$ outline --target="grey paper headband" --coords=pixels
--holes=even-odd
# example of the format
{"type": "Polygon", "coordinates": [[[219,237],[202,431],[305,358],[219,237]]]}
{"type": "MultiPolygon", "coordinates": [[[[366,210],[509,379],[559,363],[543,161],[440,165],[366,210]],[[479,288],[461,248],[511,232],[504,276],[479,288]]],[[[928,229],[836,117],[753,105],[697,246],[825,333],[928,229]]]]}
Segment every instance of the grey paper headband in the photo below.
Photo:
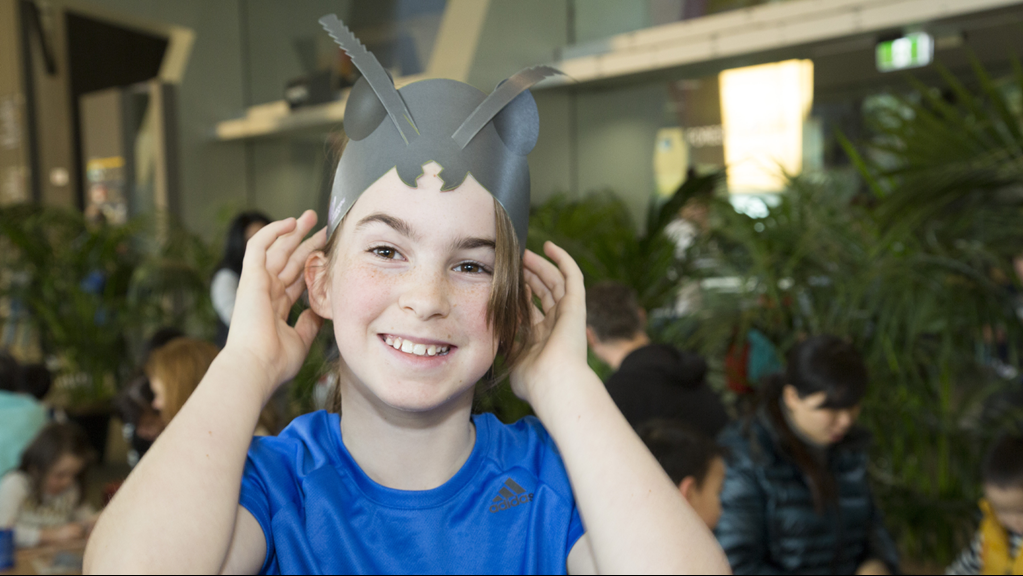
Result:
{"type": "Polygon", "coordinates": [[[443,191],[460,187],[468,173],[496,198],[509,216],[521,249],[525,248],[530,202],[530,180],[526,156],[536,144],[539,132],[539,118],[536,105],[528,89],[542,79],[562,73],[554,69],[542,66],[523,70],[503,82],[488,96],[468,84],[446,79],[423,80],[396,90],[392,80],[376,59],[334,14],[320,18],[320,23],[350,57],[363,76],[352,88],[345,110],[344,128],[349,141],[335,173],[328,219],[328,236],[333,233],[344,216],[365,190],[393,168],[406,185],[414,187],[424,164],[434,161],[442,166],[443,191]]]}

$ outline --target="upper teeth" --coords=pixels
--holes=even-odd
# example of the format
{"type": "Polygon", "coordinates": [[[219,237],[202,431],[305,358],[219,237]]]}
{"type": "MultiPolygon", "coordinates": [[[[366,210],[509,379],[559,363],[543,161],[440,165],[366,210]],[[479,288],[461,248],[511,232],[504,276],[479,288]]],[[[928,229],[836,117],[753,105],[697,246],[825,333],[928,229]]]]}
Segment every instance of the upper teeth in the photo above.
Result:
{"type": "Polygon", "coordinates": [[[388,335],[385,339],[386,344],[402,352],[420,356],[433,356],[446,354],[450,351],[450,346],[442,346],[421,344],[388,335]]]}

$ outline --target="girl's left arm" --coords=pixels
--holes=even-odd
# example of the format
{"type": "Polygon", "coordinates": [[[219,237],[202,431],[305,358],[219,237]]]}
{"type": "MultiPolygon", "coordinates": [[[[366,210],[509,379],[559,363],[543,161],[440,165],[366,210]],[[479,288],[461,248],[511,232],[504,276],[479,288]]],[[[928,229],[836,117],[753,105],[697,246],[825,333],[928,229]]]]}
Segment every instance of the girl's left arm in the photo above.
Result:
{"type": "Polygon", "coordinates": [[[526,280],[533,294],[539,297],[544,311],[534,310],[535,339],[532,347],[511,375],[514,392],[529,402],[559,448],[567,470],[586,533],[569,556],[569,572],[576,573],[594,571],[601,573],[730,573],[729,566],[712,533],[685,500],[618,410],[598,377],[586,364],[585,301],[582,273],[569,255],[552,243],[545,244],[545,252],[557,266],[528,251],[524,259],[526,280]]]}

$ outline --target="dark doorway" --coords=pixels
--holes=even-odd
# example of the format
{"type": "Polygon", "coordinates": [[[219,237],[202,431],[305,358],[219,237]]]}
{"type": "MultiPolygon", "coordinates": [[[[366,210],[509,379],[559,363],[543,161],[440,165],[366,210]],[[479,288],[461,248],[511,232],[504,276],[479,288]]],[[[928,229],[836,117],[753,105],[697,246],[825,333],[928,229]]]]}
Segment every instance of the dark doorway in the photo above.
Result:
{"type": "Polygon", "coordinates": [[[82,153],[82,141],[79,99],[83,94],[108,88],[131,85],[158,77],[169,39],[68,11],[66,15],[66,25],[71,98],[75,169],[80,176],[76,196],[79,209],[85,206],[84,184],[85,180],[82,153]]]}

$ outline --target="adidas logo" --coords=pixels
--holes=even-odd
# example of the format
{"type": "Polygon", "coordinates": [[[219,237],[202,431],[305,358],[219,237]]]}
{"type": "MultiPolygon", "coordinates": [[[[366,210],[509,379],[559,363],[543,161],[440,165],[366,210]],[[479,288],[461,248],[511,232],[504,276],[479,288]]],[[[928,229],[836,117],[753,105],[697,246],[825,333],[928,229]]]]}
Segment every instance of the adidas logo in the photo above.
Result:
{"type": "Polygon", "coordinates": [[[494,513],[531,502],[534,498],[532,493],[527,494],[525,489],[509,478],[506,481],[496,497],[492,500],[492,504],[489,509],[491,513],[494,513]]]}

